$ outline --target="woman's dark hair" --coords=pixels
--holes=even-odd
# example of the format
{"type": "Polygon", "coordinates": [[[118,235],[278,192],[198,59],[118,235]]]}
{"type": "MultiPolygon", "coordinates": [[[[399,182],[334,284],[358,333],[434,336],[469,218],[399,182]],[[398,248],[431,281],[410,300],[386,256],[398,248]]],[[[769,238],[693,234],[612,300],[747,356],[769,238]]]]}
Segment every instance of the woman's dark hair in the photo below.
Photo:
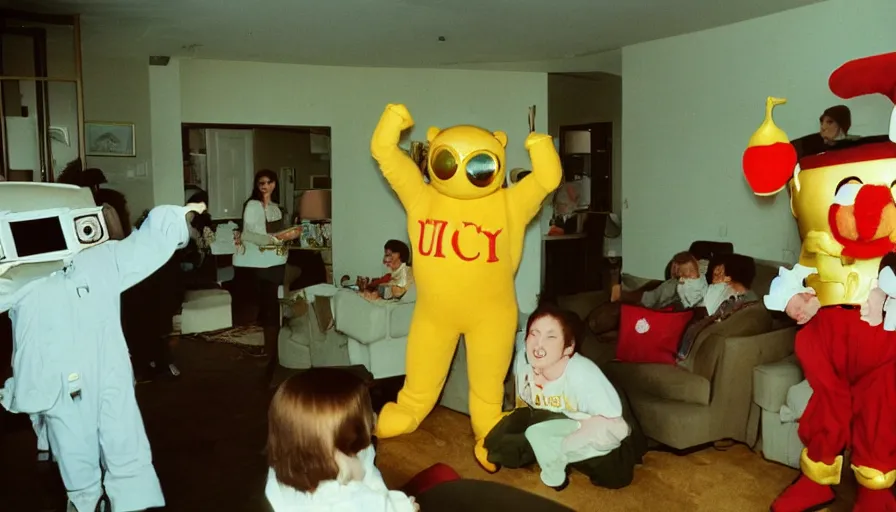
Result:
{"type": "Polygon", "coordinates": [[[189,197],[187,204],[196,203],[204,203],[207,207],[209,202],[209,197],[207,192],[200,190],[189,197]]]}
{"type": "Polygon", "coordinates": [[[403,242],[399,240],[391,239],[386,242],[384,246],[384,251],[389,251],[394,254],[398,254],[399,260],[403,263],[408,263],[410,259],[410,250],[408,246],[403,242]]]}
{"type": "Polygon", "coordinates": [[[279,204],[278,196],[279,192],[279,185],[277,173],[269,169],[263,169],[256,172],[253,180],[252,191],[250,196],[244,204],[243,211],[244,211],[250,200],[263,201],[263,197],[258,188],[259,179],[266,178],[276,185],[271,195],[271,201],[279,204]]]}
{"type": "Polygon", "coordinates": [[[99,188],[94,194],[95,201],[98,206],[107,204],[113,208],[117,214],[125,237],[130,235],[132,230],[130,218],[128,210],[126,197],[121,193],[115,190],[104,188],[99,188]]]}
{"type": "Polygon", "coordinates": [[[527,337],[533,323],[537,320],[543,317],[550,317],[555,319],[559,323],[564,339],[564,347],[573,347],[575,353],[579,350],[580,340],[584,339],[583,335],[584,324],[576,314],[570,311],[562,309],[550,302],[542,302],[534,312],[529,316],[526,327],[526,333],[527,337]]]}

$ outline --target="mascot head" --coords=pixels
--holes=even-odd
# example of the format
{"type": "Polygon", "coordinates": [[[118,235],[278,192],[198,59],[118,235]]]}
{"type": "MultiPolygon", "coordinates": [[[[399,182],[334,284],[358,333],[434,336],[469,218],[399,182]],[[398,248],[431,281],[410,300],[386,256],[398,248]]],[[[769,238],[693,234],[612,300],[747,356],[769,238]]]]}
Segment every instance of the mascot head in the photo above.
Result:
{"type": "MultiPolygon", "coordinates": [[[[792,210],[804,239],[812,234],[831,238],[842,247],[842,257],[862,260],[879,258],[896,249],[896,120],[896,110],[891,113],[890,135],[865,137],[840,143],[822,153],[803,157],[797,162],[796,151],[772,119],[772,108],[786,101],[770,97],[767,101],[765,121],[751,138],[743,158],[744,175],[756,195],[774,195],[789,184],[792,210]]],[[[850,61],[835,71],[829,79],[830,90],[843,99],[872,94],[881,94],[896,102],[896,52],[850,61]]]]}
{"type": "Polygon", "coordinates": [[[104,242],[111,237],[102,206],[97,208],[91,190],[71,185],[19,182],[0,182],[0,278],[7,283],[0,287],[0,293],[10,290],[19,275],[27,275],[29,280],[58,269],[79,252],[104,242]]]}
{"type": "Polygon", "coordinates": [[[505,149],[508,137],[502,132],[489,132],[478,127],[462,125],[442,130],[431,127],[426,135],[430,145],[428,160],[431,183],[440,194],[457,199],[478,199],[494,193],[504,185],[505,177],[505,149]]]}

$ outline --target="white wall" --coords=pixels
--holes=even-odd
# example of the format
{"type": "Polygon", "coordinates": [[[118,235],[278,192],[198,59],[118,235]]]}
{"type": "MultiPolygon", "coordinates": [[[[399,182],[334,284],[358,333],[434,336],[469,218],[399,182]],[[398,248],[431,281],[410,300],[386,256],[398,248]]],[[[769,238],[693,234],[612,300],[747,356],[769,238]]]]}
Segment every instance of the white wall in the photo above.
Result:
{"type": "Polygon", "coordinates": [[[106,58],[85,54],[83,59],[82,72],[84,95],[85,121],[135,123],[136,157],[86,157],[86,166],[101,168],[110,183],[106,186],[120,191],[127,197],[131,214],[131,222],[135,222],[144,209],[151,208],[154,204],[152,169],[152,139],[150,131],[149,67],[145,58],[120,59],[116,58],[106,58]]]}
{"type": "MultiPolygon", "coordinates": [[[[547,112],[547,76],[542,73],[527,73],[445,70],[348,68],[199,60],[187,60],[180,63],[181,95],[170,100],[181,102],[183,122],[319,126],[329,126],[332,130],[332,153],[334,244],[334,274],[375,275],[380,269],[383,242],[391,237],[407,240],[405,213],[370,157],[369,143],[373,130],[386,104],[393,102],[405,102],[418,123],[411,136],[422,141],[429,125],[444,127],[466,123],[508,132],[508,168],[530,165],[523,144],[528,131],[527,112],[530,105],[536,105],[539,112],[547,112]]],[[[528,230],[523,260],[517,278],[517,293],[521,309],[531,312],[540,289],[541,237],[536,222],[528,230]]],[[[546,116],[541,115],[537,127],[542,132],[547,129],[546,116]]],[[[163,174],[182,171],[155,168],[156,180],[163,174]]]]}
{"type": "Polygon", "coordinates": [[[885,134],[892,105],[882,97],[868,97],[845,101],[836,98],[826,86],[830,73],[847,60],[896,50],[896,3],[892,0],[833,0],[725,27],[623,48],[623,142],[624,271],[659,278],[668,259],[677,251],[686,249],[692,239],[732,241],[737,251],[769,260],[793,259],[799,248],[799,237],[784,193],[773,200],[761,200],[753,196],[745,183],[739,164],[748,139],[763,119],[765,98],[770,95],[789,98],[789,104],[776,109],[776,122],[792,139],[817,130],[820,112],[831,105],[845,103],[853,110],[853,134],[885,134]]]}

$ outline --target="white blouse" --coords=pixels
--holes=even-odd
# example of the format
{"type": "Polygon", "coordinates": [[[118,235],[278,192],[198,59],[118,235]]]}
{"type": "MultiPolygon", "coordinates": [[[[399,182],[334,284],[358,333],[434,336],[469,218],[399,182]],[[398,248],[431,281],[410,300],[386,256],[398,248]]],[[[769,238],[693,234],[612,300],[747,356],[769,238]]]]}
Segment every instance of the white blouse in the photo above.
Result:
{"type": "Polygon", "coordinates": [[[267,268],[286,264],[287,255],[278,255],[277,251],[271,250],[260,251],[259,245],[271,245],[275,243],[275,239],[267,233],[267,223],[279,221],[283,218],[281,211],[275,203],[269,203],[265,207],[262,202],[255,200],[249,200],[243,214],[243,227],[241,233],[241,239],[243,247],[239,249],[233,257],[233,265],[237,267],[267,268]]]}

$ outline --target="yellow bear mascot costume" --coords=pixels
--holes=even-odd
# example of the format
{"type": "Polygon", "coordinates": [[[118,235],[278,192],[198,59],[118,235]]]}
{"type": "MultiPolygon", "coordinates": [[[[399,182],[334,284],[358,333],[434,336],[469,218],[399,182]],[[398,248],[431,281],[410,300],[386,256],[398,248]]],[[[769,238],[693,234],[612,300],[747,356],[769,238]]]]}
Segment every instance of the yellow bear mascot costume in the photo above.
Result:
{"type": "Polygon", "coordinates": [[[482,440],[502,417],[503,383],[512,359],[518,314],[513,280],[521,259],[526,227],[537,214],[545,197],[559,186],[562,173],[559,157],[549,135],[531,133],[525,143],[534,167],[531,174],[511,188],[504,188],[506,134],[469,126],[457,126],[442,130],[432,128],[428,131],[430,184],[426,183],[418,167],[398,145],[401,133],[413,126],[413,119],[404,105],[389,105],[380,119],[371,142],[371,152],[407,212],[408,229],[414,255],[414,272],[419,291],[408,340],[405,383],[396,403],[387,404],[378,418],[377,435],[383,439],[413,432],[433,408],[445,382],[460,334],[465,336],[469,384],[469,409],[476,442],[475,457],[488,472],[497,470],[488,460],[482,440]]]}

